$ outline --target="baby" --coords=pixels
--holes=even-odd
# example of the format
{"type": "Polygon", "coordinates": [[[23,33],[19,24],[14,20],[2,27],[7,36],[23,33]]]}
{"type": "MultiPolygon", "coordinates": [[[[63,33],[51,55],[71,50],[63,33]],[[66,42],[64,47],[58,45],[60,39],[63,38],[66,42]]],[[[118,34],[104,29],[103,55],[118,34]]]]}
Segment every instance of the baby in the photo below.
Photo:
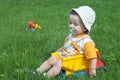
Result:
{"type": "Polygon", "coordinates": [[[55,51],[56,52],[51,54],[53,55],[46,60],[46,61],[41,64],[39,68],[37,68],[37,71],[43,73],[44,73],[45,76],[49,77],[53,77],[57,76],[60,72],[62,68],[62,58],[65,57],[69,57],[77,55],[82,54],[88,59],[89,63],[89,75],[92,76],[96,76],[96,63],[97,59],[95,58],[97,58],[95,49],[95,45],[93,41],[90,37],[89,35],[91,28],[95,21],[95,12],[91,7],[87,6],[81,6],[78,8],[73,8],[70,12],[69,21],[70,19],[69,25],[68,25],[70,30],[70,34],[66,37],[64,44],[61,48],[55,51]]]}

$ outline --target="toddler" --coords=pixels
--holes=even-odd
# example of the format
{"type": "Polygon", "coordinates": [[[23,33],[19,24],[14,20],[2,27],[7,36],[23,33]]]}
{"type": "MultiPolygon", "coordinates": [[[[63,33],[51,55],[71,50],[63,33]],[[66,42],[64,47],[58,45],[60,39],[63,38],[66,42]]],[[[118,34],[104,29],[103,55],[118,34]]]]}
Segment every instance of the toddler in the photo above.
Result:
{"type": "Polygon", "coordinates": [[[69,57],[77,55],[82,54],[88,59],[89,63],[89,75],[92,76],[96,76],[96,64],[97,58],[96,60],[97,55],[96,57],[95,45],[93,41],[90,37],[89,35],[91,28],[91,27],[95,21],[95,12],[91,7],[87,6],[81,6],[78,8],[73,8],[70,12],[69,21],[69,25],[68,25],[70,30],[70,34],[66,37],[64,44],[61,48],[55,51],[56,53],[57,54],[52,53],[52,56],[46,60],[46,61],[41,64],[39,68],[37,68],[37,71],[41,72],[39,73],[44,73],[45,76],[49,77],[53,77],[57,76],[60,72],[62,67],[62,58],[65,57],[69,57]]]}

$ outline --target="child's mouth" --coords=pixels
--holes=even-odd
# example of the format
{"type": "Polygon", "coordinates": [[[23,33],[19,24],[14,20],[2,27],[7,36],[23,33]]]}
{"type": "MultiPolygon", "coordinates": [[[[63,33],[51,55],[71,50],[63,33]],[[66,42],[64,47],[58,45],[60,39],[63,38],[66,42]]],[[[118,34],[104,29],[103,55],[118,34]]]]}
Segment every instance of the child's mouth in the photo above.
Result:
{"type": "Polygon", "coordinates": [[[69,29],[69,33],[72,33],[73,35],[74,31],[73,29],[69,29]]]}

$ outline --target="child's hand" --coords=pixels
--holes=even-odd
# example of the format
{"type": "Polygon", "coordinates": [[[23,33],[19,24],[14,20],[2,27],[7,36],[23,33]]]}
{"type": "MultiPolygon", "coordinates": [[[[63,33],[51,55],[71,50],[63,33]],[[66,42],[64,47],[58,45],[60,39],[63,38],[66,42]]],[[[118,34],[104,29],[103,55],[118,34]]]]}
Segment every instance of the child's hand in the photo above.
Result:
{"type": "Polygon", "coordinates": [[[91,77],[95,77],[96,75],[96,69],[90,69],[89,76],[91,77]]]}

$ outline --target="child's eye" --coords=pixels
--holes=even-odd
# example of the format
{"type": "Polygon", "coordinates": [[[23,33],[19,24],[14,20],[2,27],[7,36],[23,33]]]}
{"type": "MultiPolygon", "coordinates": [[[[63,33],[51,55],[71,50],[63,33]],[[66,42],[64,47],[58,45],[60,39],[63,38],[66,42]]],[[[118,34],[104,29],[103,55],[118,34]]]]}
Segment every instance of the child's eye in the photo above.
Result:
{"type": "Polygon", "coordinates": [[[78,24],[76,23],[73,24],[76,26],[78,26],[78,24]]]}

